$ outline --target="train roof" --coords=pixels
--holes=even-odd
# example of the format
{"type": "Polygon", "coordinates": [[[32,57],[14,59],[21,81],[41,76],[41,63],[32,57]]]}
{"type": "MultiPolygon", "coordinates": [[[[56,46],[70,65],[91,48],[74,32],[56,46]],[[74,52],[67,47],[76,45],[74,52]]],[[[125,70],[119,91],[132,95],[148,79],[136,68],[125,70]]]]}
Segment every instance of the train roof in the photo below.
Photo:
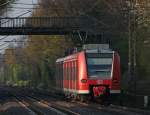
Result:
{"type": "Polygon", "coordinates": [[[91,50],[84,50],[80,52],[75,53],[68,56],[57,59],[56,62],[62,62],[66,60],[72,59],[76,59],[79,53],[83,52],[90,53],[110,53],[111,54],[115,52],[110,49],[93,49],[91,50]]]}
{"type": "Polygon", "coordinates": [[[68,59],[76,59],[79,53],[80,53],[82,52],[78,52],[76,53],[75,53],[65,57],[57,59],[56,62],[62,62],[68,59]]]}
{"type": "Polygon", "coordinates": [[[88,50],[97,49],[103,49],[108,50],[109,48],[109,44],[84,44],[83,47],[84,50],[88,50]]]}
{"type": "Polygon", "coordinates": [[[88,53],[111,53],[115,52],[110,49],[92,49],[90,50],[85,50],[87,54],[88,53]]]}

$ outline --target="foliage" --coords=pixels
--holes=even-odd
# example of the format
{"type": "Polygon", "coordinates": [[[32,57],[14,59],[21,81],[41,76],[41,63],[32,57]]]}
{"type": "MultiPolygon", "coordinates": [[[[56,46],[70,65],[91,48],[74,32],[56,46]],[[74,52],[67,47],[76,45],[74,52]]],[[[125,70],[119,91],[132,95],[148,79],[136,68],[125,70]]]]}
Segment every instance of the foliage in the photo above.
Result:
{"type": "Polygon", "coordinates": [[[7,83],[11,84],[15,84],[20,85],[22,84],[25,85],[29,85],[37,87],[47,87],[52,85],[53,83],[53,79],[55,68],[55,62],[58,57],[64,56],[64,53],[66,49],[68,49],[70,43],[66,41],[64,36],[30,36],[29,37],[25,47],[21,48],[20,47],[16,48],[10,48],[5,51],[5,55],[4,59],[5,64],[4,68],[6,72],[8,73],[4,72],[5,73],[4,77],[6,78],[5,81],[10,81],[7,83]]]}
{"type": "MultiPolygon", "coordinates": [[[[122,76],[127,77],[128,63],[128,22],[129,12],[133,12],[128,10],[130,5],[126,1],[120,0],[95,0],[95,3],[91,0],[41,0],[39,8],[34,10],[32,13],[32,16],[49,16],[53,17],[54,16],[58,17],[65,16],[87,16],[91,18],[97,22],[97,30],[102,33],[98,36],[89,35],[88,38],[83,43],[110,43],[112,49],[118,51],[121,57],[122,76]]],[[[25,46],[23,48],[19,48],[7,49],[5,53],[6,54],[4,70],[8,72],[1,73],[0,75],[5,76],[2,81],[10,81],[7,83],[13,82],[19,85],[24,84],[39,87],[51,87],[53,84],[53,78],[55,70],[55,60],[59,57],[64,56],[65,49],[83,44],[78,35],[74,36],[74,39],[70,39],[72,36],[44,36],[29,36],[25,46]]],[[[150,14],[149,10],[143,8],[148,4],[142,0],[137,0],[136,13],[136,22],[137,28],[135,31],[137,55],[137,72],[139,77],[139,81],[141,78],[142,80],[149,79],[148,77],[150,74],[150,64],[148,63],[150,56],[150,50],[148,50],[150,45],[149,35],[150,31],[150,25],[149,21],[150,19],[149,14],[150,14]]],[[[34,22],[33,24],[35,27],[36,25],[34,22]]]]}

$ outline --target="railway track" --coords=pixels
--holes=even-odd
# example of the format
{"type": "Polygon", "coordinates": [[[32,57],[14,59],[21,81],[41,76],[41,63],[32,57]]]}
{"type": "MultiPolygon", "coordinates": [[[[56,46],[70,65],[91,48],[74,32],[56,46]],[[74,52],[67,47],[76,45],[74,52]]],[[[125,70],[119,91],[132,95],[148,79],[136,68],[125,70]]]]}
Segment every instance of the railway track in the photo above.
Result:
{"type": "Polygon", "coordinates": [[[59,114],[64,115],[69,115],[67,114],[72,115],[81,115],[78,113],[76,113],[68,109],[58,105],[54,103],[50,103],[46,101],[40,101],[42,100],[37,98],[37,97],[33,97],[31,96],[27,98],[33,101],[36,101],[41,104],[47,107],[51,110],[54,111],[59,114]]]}
{"type": "Polygon", "coordinates": [[[51,114],[58,115],[81,115],[78,113],[76,113],[68,109],[57,105],[53,103],[49,103],[45,101],[42,101],[36,97],[31,96],[27,96],[23,98],[19,96],[20,97],[16,96],[15,95],[16,101],[21,105],[26,109],[27,109],[30,114],[33,115],[47,115],[51,114]]]}
{"type": "MultiPolygon", "coordinates": [[[[67,101],[65,100],[60,96],[49,94],[51,95],[42,94],[31,91],[25,90],[11,90],[13,91],[9,92],[9,96],[11,93],[11,97],[15,99],[15,101],[25,109],[21,111],[28,111],[28,114],[31,115],[92,115],[90,114],[97,115],[136,115],[150,115],[150,114],[145,113],[141,113],[133,111],[129,111],[128,109],[120,108],[113,106],[104,106],[94,102],[89,102],[85,103],[77,101],[67,101]]],[[[17,113],[16,115],[18,115],[17,113]]]]}
{"type": "Polygon", "coordinates": [[[14,100],[21,105],[21,106],[27,110],[30,115],[37,115],[37,113],[33,110],[31,108],[27,107],[27,104],[26,106],[27,102],[26,104],[23,102],[17,99],[14,100]]]}
{"type": "MultiPolygon", "coordinates": [[[[12,100],[10,102],[13,100],[17,105],[21,107],[23,111],[25,111],[30,115],[69,115],[67,114],[72,115],[79,115],[79,114],[72,111],[68,109],[57,105],[53,103],[49,103],[45,101],[41,101],[40,99],[36,97],[31,95],[32,93],[27,91],[21,90],[23,91],[18,90],[10,89],[12,88],[8,89],[6,87],[5,92],[6,94],[10,96],[12,100]]],[[[3,97],[7,96],[4,93],[3,97]]],[[[1,115],[1,111],[0,113],[1,115]]]]}
{"type": "MultiPolygon", "coordinates": [[[[144,111],[136,109],[132,109],[131,107],[131,109],[126,107],[118,106],[112,104],[108,106],[100,105],[99,103],[93,102],[87,102],[73,101],[69,101],[70,103],[77,104],[80,106],[81,105],[87,108],[92,109],[96,109],[100,111],[106,111],[104,112],[114,113],[122,115],[134,115],[132,114],[141,115],[150,115],[150,112],[148,111],[144,111]]],[[[51,94],[46,97],[48,98],[53,98],[55,99],[56,97],[62,99],[62,97],[58,95],[59,96],[55,95],[51,95],[51,94]]],[[[47,101],[46,102],[49,100],[47,99],[46,99],[47,101]]],[[[44,96],[46,96],[45,94],[44,96]]],[[[39,97],[41,97],[40,95],[39,97]]]]}

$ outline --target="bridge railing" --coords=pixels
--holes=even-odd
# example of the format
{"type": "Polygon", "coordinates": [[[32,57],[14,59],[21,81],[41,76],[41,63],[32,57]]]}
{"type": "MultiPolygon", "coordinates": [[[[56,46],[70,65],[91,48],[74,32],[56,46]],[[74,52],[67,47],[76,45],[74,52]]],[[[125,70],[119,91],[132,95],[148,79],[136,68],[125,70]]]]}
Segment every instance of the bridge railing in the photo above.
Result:
{"type": "Polygon", "coordinates": [[[31,28],[29,27],[34,28],[34,27],[37,28],[52,28],[50,27],[57,28],[80,28],[85,26],[88,25],[87,19],[83,17],[17,17],[19,18],[13,17],[15,18],[10,17],[6,17],[4,18],[0,18],[0,27],[13,28],[21,28],[26,27],[31,28]]]}

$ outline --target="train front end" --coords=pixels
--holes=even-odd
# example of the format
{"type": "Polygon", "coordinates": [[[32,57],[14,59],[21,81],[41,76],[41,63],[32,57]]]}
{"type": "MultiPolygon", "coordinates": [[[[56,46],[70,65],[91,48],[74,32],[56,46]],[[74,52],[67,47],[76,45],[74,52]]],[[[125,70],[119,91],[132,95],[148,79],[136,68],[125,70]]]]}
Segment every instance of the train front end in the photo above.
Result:
{"type": "Polygon", "coordinates": [[[110,50],[87,50],[85,54],[86,56],[87,70],[88,82],[90,93],[92,96],[93,97],[100,97],[102,95],[109,96],[107,95],[114,94],[119,94],[120,92],[120,58],[118,54],[118,53],[115,52],[110,50]]]}

